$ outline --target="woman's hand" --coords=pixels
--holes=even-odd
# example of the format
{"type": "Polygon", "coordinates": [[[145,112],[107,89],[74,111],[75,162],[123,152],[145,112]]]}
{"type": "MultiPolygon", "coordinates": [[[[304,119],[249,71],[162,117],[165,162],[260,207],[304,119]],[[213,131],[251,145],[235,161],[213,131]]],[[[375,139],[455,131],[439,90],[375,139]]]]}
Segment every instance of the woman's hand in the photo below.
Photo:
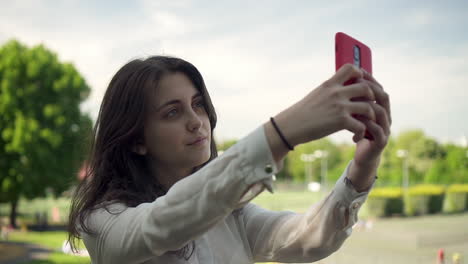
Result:
{"type": "Polygon", "coordinates": [[[358,80],[358,82],[366,83],[371,86],[376,98],[376,102],[366,102],[371,105],[376,116],[376,121],[370,120],[364,117],[354,117],[366,125],[367,130],[372,134],[374,140],[371,140],[364,138],[364,134],[356,135],[355,140],[357,144],[354,160],[355,163],[360,166],[375,166],[380,159],[380,155],[387,144],[390,133],[390,127],[392,122],[391,115],[389,98],[388,94],[384,91],[382,86],[368,73],[364,71],[363,79],[358,80]]]}
{"type": "MultiPolygon", "coordinates": [[[[356,153],[355,163],[362,164],[355,175],[372,174],[362,172],[370,167],[365,164],[370,161],[379,162],[374,159],[379,156],[387,142],[388,135],[390,134],[389,125],[391,121],[388,96],[374,78],[352,64],[346,64],[337,71],[333,76],[296,103],[275,116],[275,121],[289,143],[294,146],[324,137],[341,130],[346,129],[354,134],[353,140],[359,144],[356,153]],[[366,127],[373,135],[376,140],[371,142],[364,138],[366,127]],[[349,85],[343,85],[351,79],[357,79],[356,83],[349,85]],[[377,104],[372,103],[377,100],[377,104]]],[[[269,121],[265,125],[266,135],[275,160],[280,164],[288,150],[269,121]]]]}
{"type": "Polygon", "coordinates": [[[353,79],[364,80],[364,71],[351,64],[347,64],[342,67],[328,80],[312,91],[302,99],[282,112],[275,116],[275,120],[288,141],[294,146],[324,137],[344,129],[349,131],[356,135],[364,135],[367,126],[362,122],[354,117],[355,114],[371,120],[376,120],[374,109],[368,102],[358,101],[352,101],[351,98],[361,98],[370,101],[374,101],[376,97],[374,93],[377,88],[375,85],[369,85],[373,82],[362,81],[349,85],[343,85],[349,80],[353,79]]]}
{"type": "Polygon", "coordinates": [[[371,140],[364,138],[364,133],[355,135],[355,142],[357,142],[356,152],[347,177],[352,183],[355,188],[358,192],[366,191],[374,181],[380,161],[380,156],[387,144],[390,133],[390,127],[392,122],[389,98],[388,94],[384,91],[382,86],[369,74],[365,72],[364,73],[363,79],[359,79],[358,82],[366,83],[371,86],[376,96],[376,102],[367,102],[373,109],[376,115],[376,121],[370,120],[364,117],[356,116],[355,118],[359,120],[365,124],[367,129],[374,139],[371,140]]]}

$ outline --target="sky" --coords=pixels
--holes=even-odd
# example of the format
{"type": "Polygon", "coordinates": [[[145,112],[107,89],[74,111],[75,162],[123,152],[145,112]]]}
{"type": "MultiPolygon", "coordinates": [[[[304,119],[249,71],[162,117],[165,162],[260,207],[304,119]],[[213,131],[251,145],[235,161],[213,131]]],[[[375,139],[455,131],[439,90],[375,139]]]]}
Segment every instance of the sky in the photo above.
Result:
{"type": "MultiPolygon", "coordinates": [[[[90,96],[80,107],[95,120],[105,91],[110,80],[117,70],[130,60],[160,54],[180,57],[194,64],[202,74],[218,115],[218,123],[213,136],[219,141],[242,138],[269,119],[301,99],[335,73],[334,38],[336,32],[344,32],[367,44],[372,50],[373,74],[390,96],[392,119],[391,134],[395,136],[408,129],[421,129],[428,136],[442,143],[466,144],[468,133],[467,103],[468,95],[468,1],[380,1],[366,0],[344,1],[198,1],[182,0],[160,1],[141,0],[131,1],[88,1],[68,0],[56,1],[22,0],[12,1],[0,0],[0,45],[13,38],[29,46],[43,44],[56,53],[61,61],[73,63],[92,89],[90,96]]],[[[352,143],[352,133],[345,129],[327,137],[337,143],[352,143]]]]}

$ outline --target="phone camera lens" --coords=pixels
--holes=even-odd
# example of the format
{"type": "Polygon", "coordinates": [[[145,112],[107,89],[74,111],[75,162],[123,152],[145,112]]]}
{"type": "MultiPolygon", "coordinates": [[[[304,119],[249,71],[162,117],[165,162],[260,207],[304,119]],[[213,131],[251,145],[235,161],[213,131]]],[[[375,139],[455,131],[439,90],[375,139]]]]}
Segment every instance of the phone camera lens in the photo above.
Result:
{"type": "Polygon", "coordinates": [[[358,46],[356,44],[353,49],[354,53],[354,65],[358,66],[359,67],[361,66],[360,55],[360,50],[358,46]]]}

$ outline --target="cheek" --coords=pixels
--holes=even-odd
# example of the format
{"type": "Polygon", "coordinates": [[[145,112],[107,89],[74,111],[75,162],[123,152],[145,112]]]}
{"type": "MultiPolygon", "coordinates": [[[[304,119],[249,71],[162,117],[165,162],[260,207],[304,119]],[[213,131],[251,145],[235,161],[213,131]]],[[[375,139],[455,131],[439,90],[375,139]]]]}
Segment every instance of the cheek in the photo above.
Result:
{"type": "Polygon", "coordinates": [[[204,120],[204,125],[206,128],[208,133],[211,133],[211,126],[210,121],[207,115],[204,120]]]}
{"type": "Polygon", "coordinates": [[[180,132],[180,128],[174,127],[176,126],[166,125],[164,128],[156,126],[149,127],[145,132],[145,140],[147,148],[149,149],[151,153],[157,153],[162,151],[166,151],[169,149],[177,149],[183,142],[183,138],[180,132]]]}
{"type": "Polygon", "coordinates": [[[211,144],[213,134],[212,136],[211,132],[211,128],[209,120],[208,119],[205,123],[204,121],[204,127],[207,128],[203,131],[204,133],[204,134],[208,136],[209,142],[211,144]]]}

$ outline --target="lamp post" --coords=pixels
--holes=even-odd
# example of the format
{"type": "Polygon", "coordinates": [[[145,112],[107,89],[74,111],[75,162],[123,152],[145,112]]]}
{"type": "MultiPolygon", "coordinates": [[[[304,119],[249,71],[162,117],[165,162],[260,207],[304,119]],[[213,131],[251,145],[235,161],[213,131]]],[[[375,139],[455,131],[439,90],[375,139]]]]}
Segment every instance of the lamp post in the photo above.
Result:
{"type": "MultiPolygon", "coordinates": [[[[468,160],[468,150],[466,150],[466,157],[468,160]]],[[[466,164],[463,164],[463,168],[467,167],[466,166],[466,164]]],[[[466,163],[466,160],[463,161],[466,163]]],[[[464,175],[463,174],[463,176],[464,176],[464,175]]]]}
{"type": "Polygon", "coordinates": [[[403,159],[403,172],[402,183],[405,195],[407,192],[408,187],[409,183],[408,166],[408,151],[404,149],[400,149],[398,150],[397,151],[397,155],[398,157],[403,159]]]}
{"type": "Polygon", "coordinates": [[[305,164],[305,175],[307,184],[309,184],[312,180],[312,163],[315,159],[315,155],[313,154],[301,154],[301,159],[305,164]]]}
{"type": "Polygon", "coordinates": [[[321,159],[321,185],[325,193],[327,190],[326,186],[327,182],[326,180],[327,178],[327,162],[328,152],[324,150],[317,150],[314,152],[314,156],[321,159]]]}
{"type": "MultiPolygon", "coordinates": [[[[461,147],[466,150],[466,152],[465,157],[468,158],[468,149],[466,149],[468,145],[468,140],[466,136],[464,134],[461,139],[461,147]]],[[[466,161],[467,160],[463,159],[463,163],[461,167],[462,169],[461,174],[462,178],[465,178],[465,173],[466,161]]]]}

